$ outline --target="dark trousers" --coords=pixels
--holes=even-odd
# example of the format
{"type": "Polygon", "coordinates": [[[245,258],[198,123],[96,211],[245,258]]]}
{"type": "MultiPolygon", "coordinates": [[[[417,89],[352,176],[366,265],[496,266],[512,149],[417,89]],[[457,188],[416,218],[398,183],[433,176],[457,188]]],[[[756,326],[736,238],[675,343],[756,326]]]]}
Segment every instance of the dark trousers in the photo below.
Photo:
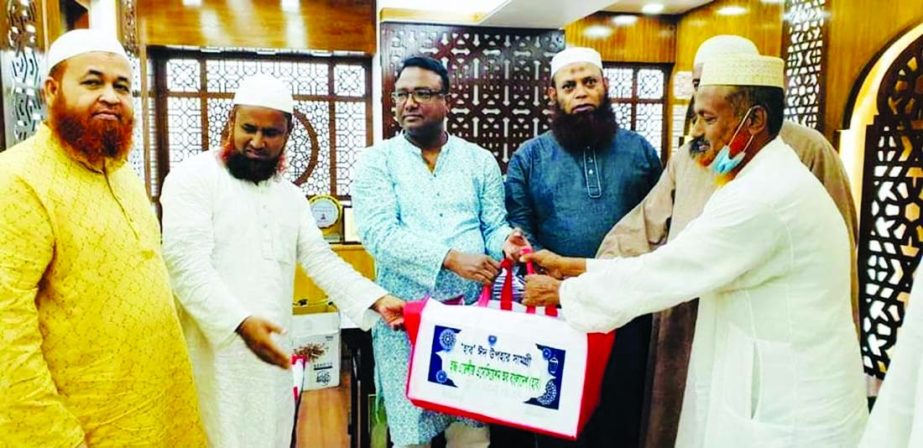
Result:
{"type": "Polygon", "coordinates": [[[647,315],[637,318],[616,332],[616,338],[603,380],[600,403],[594,414],[587,423],[581,436],[577,441],[569,441],[542,435],[533,435],[525,431],[496,426],[491,427],[491,447],[496,448],[611,448],[635,448],[640,446],[640,433],[651,325],[651,316],[647,315]]]}

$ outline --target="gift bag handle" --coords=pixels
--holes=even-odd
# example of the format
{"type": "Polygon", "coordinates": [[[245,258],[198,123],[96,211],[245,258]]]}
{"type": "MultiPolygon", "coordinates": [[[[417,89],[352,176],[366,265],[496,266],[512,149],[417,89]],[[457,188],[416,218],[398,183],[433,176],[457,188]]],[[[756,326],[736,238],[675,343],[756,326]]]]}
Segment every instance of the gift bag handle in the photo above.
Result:
{"type": "MultiPolygon", "coordinates": [[[[512,276],[513,274],[512,263],[506,259],[501,262],[501,271],[506,270],[507,272],[501,291],[500,298],[501,310],[512,310],[512,276]]],[[[493,282],[484,286],[477,302],[477,306],[484,307],[488,306],[490,300],[493,292],[493,282]]]]}
{"type": "MultiPolygon", "coordinates": [[[[546,305],[545,308],[545,315],[548,316],[557,317],[558,313],[557,307],[553,305],[546,305]]],[[[532,275],[536,273],[535,271],[534,264],[530,261],[526,263],[526,270],[528,275],[532,275]]],[[[529,314],[533,314],[536,312],[536,308],[533,306],[528,306],[526,312],[529,314]]],[[[532,252],[531,248],[523,248],[520,255],[525,255],[532,252]]]]}

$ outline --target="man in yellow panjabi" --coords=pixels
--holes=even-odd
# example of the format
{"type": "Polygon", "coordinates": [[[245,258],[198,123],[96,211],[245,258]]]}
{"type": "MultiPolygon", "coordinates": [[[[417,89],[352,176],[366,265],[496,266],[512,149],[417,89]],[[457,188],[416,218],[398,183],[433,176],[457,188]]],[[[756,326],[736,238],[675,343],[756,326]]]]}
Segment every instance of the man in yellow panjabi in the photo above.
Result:
{"type": "Polygon", "coordinates": [[[125,163],[131,143],[133,117],[130,64],[121,45],[114,38],[88,30],[75,30],[61,36],[47,51],[49,72],[42,89],[50,115],[34,136],[0,154],[0,374],[0,447],[57,447],[134,446],[197,447],[205,445],[191,369],[161,253],[159,227],[140,180],[125,163]]]}

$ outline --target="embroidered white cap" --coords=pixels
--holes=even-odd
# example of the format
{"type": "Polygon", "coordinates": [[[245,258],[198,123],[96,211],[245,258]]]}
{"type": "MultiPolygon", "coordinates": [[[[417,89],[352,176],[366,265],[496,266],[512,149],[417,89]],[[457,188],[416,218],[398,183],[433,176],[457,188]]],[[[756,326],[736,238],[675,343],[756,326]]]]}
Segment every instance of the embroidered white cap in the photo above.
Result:
{"type": "Polygon", "coordinates": [[[241,81],[233,100],[233,104],[240,105],[264,107],[292,114],[294,107],[294,102],[290,87],[279,79],[272,76],[262,74],[258,74],[246,78],[241,81]]]}
{"type": "Polygon", "coordinates": [[[47,75],[58,63],[82,54],[94,52],[107,52],[122,56],[128,61],[128,57],[122,45],[114,36],[93,29],[76,29],[64,33],[52,43],[46,55],[47,75]]]}
{"type": "Polygon", "coordinates": [[[726,56],[736,54],[759,55],[759,51],[753,42],[743,37],[735,35],[718,35],[705,40],[698,48],[694,60],[694,67],[704,63],[713,58],[726,56]]]}
{"type": "Polygon", "coordinates": [[[576,63],[589,63],[601,69],[603,68],[601,57],[599,53],[594,49],[583,47],[570,47],[558,53],[552,58],[551,65],[551,75],[552,77],[562,68],[568,65],[576,63]]]}
{"type": "Polygon", "coordinates": [[[784,62],[781,58],[757,55],[735,54],[719,58],[709,59],[704,63],[699,86],[718,85],[745,86],[760,86],[784,88],[784,62]]]}

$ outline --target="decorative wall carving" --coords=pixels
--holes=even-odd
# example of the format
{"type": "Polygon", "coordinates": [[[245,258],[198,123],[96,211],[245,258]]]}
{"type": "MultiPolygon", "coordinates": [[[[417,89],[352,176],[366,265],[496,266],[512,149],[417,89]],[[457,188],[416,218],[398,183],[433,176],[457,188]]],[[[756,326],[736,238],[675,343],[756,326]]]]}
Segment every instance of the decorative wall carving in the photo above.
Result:
{"type": "Polygon", "coordinates": [[[867,373],[883,378],[890,360],[887,352],[895,344],[898,329],[902,322],[915,271],[919,264],[923,247],[923,223],[920,211],[923,206],[923,104],[920,100],[919,86],[923,85],[923,36],[904,50],[888,70],[882,82],[877,100],[878,114],[867,128],[861,205],[859,259],[860,305],[863,360],[867,373]]]}
{"type": "Polygon", "coordinates": [[[397,72],[403,59],[411,56],[426,55],[442,61],[449,71],[451,90],[448,100],[451,107],[447,122],[448,132],[492,151],[504,173],[511,154],[525,141],[547,130],[549,113],[545,90],[550,84],[550,61],[552,56],[564,48],[564,34],[558,30],[539,30],[484,28],[384,23],[381,27],[381,59],[383,78],[383,113],[384,133],[386,138],[396,135],[400,129],[393,117],[393,103],[391,96],[397,72]]]}
{"type": "Polygon", "coordinates": [[[121,40],[124,46],[129,53],[133,55],[139,55],[139,46],[137,24],[137,15],[134,0],[120,0],[119,4],[121,40]]]}
{"type": "Polygon", "coordinates": [[[45,66],[41,56],[37,30],[41,27],[41,21],[35,0],[8,0],[5,5],[5,19],[9,25],[9,29],[0,59],[3,66],[3,88],[5,136],[5,144],[11,146],[29,137],[35,132],[43,117],[43,106],[40,94],[42,75],[45,66]]]}
{"type": "Polygon", "coordinates": [[[822,131],[826,57],[825,53],[827,36],[827,12],[828,0],[785,0],[785,19],[783,27],[783,54],[786,61],[786,72],[787,82],[785,118],[822,131]]]}

